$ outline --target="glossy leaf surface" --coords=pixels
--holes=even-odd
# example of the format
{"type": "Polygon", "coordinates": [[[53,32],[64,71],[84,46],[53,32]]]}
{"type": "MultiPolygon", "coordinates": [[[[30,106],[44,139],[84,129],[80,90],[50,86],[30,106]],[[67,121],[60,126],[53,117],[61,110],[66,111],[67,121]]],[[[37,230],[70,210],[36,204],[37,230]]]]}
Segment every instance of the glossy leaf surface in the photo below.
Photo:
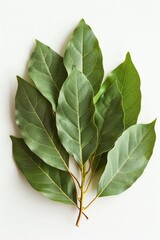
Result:
{"type": "Polygon", "coordinates": [[[58,105],[57,109],[56,120],[58,131],[59,136],[61,141],[65,148],[70,154],[74,156],[75,159],[81,167],[87,161],[90,156],[94,151],[96,147],[97,141],[97,129],[94,123],[93,116],[94,116],[95,108],[93,102],[93,90],[90,83],[84,75],[80,72],[74,68],[72,72],[67,79],[63,85],[60,94],[58,101],[58,105]]]}
{"type": "Polygon", "coordinates": [[[52,200],[60,202],[71,205],[76,205],[76,193],[73,181],[69,173],[64,171],[59,170],[50,166],[45,163],[38,157],[34,154],[31,151],[24,142],[23,140],[19,138],[11,137],[13,146],[13,152],[14,158],[18,166],[32,187],[43,194],[45,196],[52,200]]]}
{"type": "Polygon", "coordinates": [[[66,170],[69,156],[61,144],[58,137],[56,127],[55,117],[52,111],[51,104],[42,96],[40,92],[31,85],[22,79],[18,77],[18,88],[16,96],[16,122],[20,130],[22,136],[25,142],[31,150],[45,162],[50,165],[57,168],[62,170],[66,170]]]}
{"type": "Polygon", "coordinates": [[[97,93],[100,87],[101,83],[103,79],[104,70],[103,69],[102,58],[102,54],[99,45],[98,41],[90,27],[86,24],[84,20],[82,19],[80,23],[73,33],[72,37],[69,43],[64,56],[64,64],[67,70],[67,71],[69,75],[72,71],[73,66],[77,66],[75,67],[84,74],[90,82],[94,90],[95,95],[97,93]]]}
{"type": "Polygon", "coordinates": [[[114,147],[108,154],[108,162],[99,183],[97,196],[101,197],[104,196],[115,195],[120,193],[124,191],[132,185],[140,176],[143,172],[152,154],[153,149],[155,141],[155,133],[154,129],[155,121],[149,124],[140,124],[132,126],[125,131],[117,141],[114,147]]]}
{"type": "Polygon", "coordinates": [[[52,105],[54,111],[56,111],[57,104],[59,93],[60,90],[63,83],[67,77],[67,73],[63,63],[63,58],[49,47],[42,43],[38,41],[36,41],[36,46],[32,54],[29,64],[28,72],[30,77],[34,82],[39,91],[44,95],[44,97],[48,99],[52,105]]]}

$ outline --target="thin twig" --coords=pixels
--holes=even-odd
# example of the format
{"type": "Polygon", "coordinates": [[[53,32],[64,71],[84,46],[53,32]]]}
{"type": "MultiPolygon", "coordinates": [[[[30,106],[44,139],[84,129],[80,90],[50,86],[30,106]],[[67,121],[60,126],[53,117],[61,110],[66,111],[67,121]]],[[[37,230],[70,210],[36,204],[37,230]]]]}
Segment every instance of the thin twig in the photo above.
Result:
{"type": "Polygon", "coordinates": [[[78,180],[72,172],[70,172],[70,174],[76,181],[79,187],[80,188],[81,188],[80,184],[78,180]]]}
{"type": "Polygon", "coordinates": [[[87,193],[88,190],[94,175],[94,172],[92,173],[87,186],[84,192],[87,193]]]}
{"type": "MultiPolygon", "coordinates": [[[[78,194],[77,188],[74,180],[75,179],[73,174],[69,171],[70,174],[72,178],[76,191],[77,200],[80,201],[79,199],[78,194]]],[[[83,212],[81,213],[86,217],[87,221],[89,219],[87,215],[83,212]]],[[[77,209],[79,209],[80,211],[80,209],[76,204],[77,209]]]]}
{"type": "Polygon", "coordinates": [[[79,213],[76,223],[76,226],[79,226],[80,219],[83,212],[83,207],[84,193],[84,188],[86,173],[86,167],[84,164],[82,171],[81,175],[82,174],[81,192],[80,204],[79,213]]]}
{"type": "MultiPolygon", "coordinates": [[[[83,211],[82,214],[86,217],[87,221],[89,218],[83,211]]],[[[78,206],[77,208],[80,210],[80,208],[78,206]]]]}
{"type": "Polygon", "coordinates": [[[89,160],[89,167],[87,171],[86,170],[86,175],[90,172],[91,168],[91,165],[89,160]]]}
{"type": "MultiPolygon", "coordinates": [[[[90,186],[92,180],[96,172],[97,167],[99,162],[98,160],[98,163],[95,165],[94,170],[93,170],[90,178],[88,184],[86,188],[85,193],[87,192],[90,186]]],[[[93,156],[92,158],[92,162],[93,164],[94,157],[96,156],[93,156]]],[[[93,165],[91,164],[90,164],[91,167],[93,165]]]]}
{"type": "Polygon", "coordinates": [[[92,198],[92,200],[87,206],[82,209],[86,210],[97,198],[97,194],[93,200],[92,198]]]}

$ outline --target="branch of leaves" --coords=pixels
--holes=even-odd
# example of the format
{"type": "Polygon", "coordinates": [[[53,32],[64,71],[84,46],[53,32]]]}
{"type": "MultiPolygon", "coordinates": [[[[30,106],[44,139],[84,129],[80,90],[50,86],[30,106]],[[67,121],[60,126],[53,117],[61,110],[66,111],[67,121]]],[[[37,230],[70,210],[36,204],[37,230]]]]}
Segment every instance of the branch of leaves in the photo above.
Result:
{"type": "Polygon", "coordinates": [[[148,124],[136,124],[140,109],[141,103],[140,80],[138,73],[132,61],[129,53],[127,53],[125,61],[110,73],[103,82],[103,76],[104,74],[102,56],[98,41],[90,27],[86,23],[82,19],[74,31],[67,47],[63,58],[50,48],[42,43],[37,41],[29,63],[28,73],[33,83],[33,85],[18,77],[18,88],[16,96],[16,122],[19,128],[22,138],[11,137],[13,144],[13,155],[18,166],[32,187],[50,199],[56,201],[75,206],[79,209],[79,213],[76,224],[78,226],[82,214],[85,215],[84,211],[93,201],[99,197],[119,194],[129,188],[143,172],[149,160],[152,153],[155,141],[155,133],[154,129],[155,121],[148,124]],[[98,172],[100,176],[98,185],[93,187],[97,188],[97,193],[94,199],[86,206],[84,204],[84,198],[91,184],[94,177],[98,172]],[[78,169],[81,175],[80,179],[70,170],[69,161],[69,156],[72,156],[71,161],[76,161],[78,169]]]}

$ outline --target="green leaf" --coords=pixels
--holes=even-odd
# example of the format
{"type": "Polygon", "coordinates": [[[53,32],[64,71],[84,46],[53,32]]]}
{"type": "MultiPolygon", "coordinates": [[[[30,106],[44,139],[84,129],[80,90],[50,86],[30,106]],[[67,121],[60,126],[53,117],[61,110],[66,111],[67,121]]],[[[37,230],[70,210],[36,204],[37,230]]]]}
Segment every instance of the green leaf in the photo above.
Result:
{"type": "Polygon", "coordinates": [[[140,177],[144,170],[152,154],[153,149],[156,138],[154,129],[155,121],[149,124],[140,124],[132,126],[125,131],[117,141],[114,147],[108,154],[108,162],[99,183],[97,196],[99,197],[119,194],[127,189],[140,177]]]}
{"type": "Polygon", "coordinates": [[[86,24],[83,18],[80,22],[80,23],[76,29],[74,31],[71,39],[66,50],[64,57],[64,64],[67,70],[67,71],[69,75],[72,71],[73,66],[77,66],[75,67],[84,74],[90,82],[94,90],[95,95],[98,91],[102,82],[104,73],[102,59],[102,54],[99,45],[98,41],[90,27],[86,24]]]}
{"type": "Polygon", "coordinates": [[[122,98],[117,85],[116,81],[107,78],[105,82],[103,83],[102,88],[102,89],[106,89],[97,102],[95,106],[96,106],[95,122],[98,129],[98,146],[96,151],[96,155],[99,155],[105,152],[108,152],[113,146],[118,137],[121,135],[124,130],[124,116],[122,104],[122,98]]]}
{"type": "Polygon", "coordinates": [[[94,99],[95,103],[96,110],[95,115],[95,119],[96,125],[98,129],[98,144],[97,149],[95,152],[94,157],[91,163],[92,165],[92,171],[93,171],[97,172],[100,168],[104,168],[107,162],[107,154],[110,149],[114,146],[115,142],[122,133],[124,130],[124,114],[122,104],[122,97],[120,93],[119,89],[117,85],[117,82],[109,78],[107,78],[105,82],[102,85],[98,93],[97,94],[94,99]]]}
{"type": "Polygon", "coordinates": [[[73,181],[69,173],[64,171],[59,170],[50,166],[45,163],[38,157],[30,151],[30,150],[24,142],[23,140],[15,137],[11,137],[13,145],[13,152],[14,158],[18,166],[32,187],[43,194],[45,196],[52,200],[60,202],[71,205],[76,205],[76,192],[73,181]]]}
{"type": "Polygon", "coordinates": [[[97,173],[100,169],[103,174],[103,172],[107,163],[108,157],[108,152],[106,152],[102,154],[103,155],[96,156],[101,158],[99,159],[101,160],[99,160],[97,165],[96,166],[96,171],[97,173]]]}
{"type": "Polygon", "coordinates": [[[42,96],[40,92],[31,85],[22,79],[18,77],[18,88],[16,96],[16,122],[20,130],[22,136],[25,142],[31,150],[45,162],[50,165],[59,169],[63,170],[67,170],[68,159],[69,157],[67,153],[61,144],[58,137],[56,127],[55,117],[53,114],[51,104],[42,96]]]}
{"type": "Polygon", "coordinates": [[[72,72],[69,76],[65,82],[62,87],[58,101],[58,104],[56,118],[58,133],[61,141],[65,148],[70,154],[74,156],[75,159],[81,167],[88,159],[94,151],[96,147],[97,141],[97,129],[94,123],[93,116],[94,116],[95,108],[93,102],[93,90],[89,82],[85,76],[80,72],[74,68],[72,72]]]}
{"type": "Polygon", "coordinates": [[[132,125],[136,124],[140,110],[141,106],[141,100],[140,83],[140,79],[137,71],[131,59],[131,57],[129,53],[127,53],[125,61],[116,68],[116,69],[112,71],[108,77],[113,80],[116,80],[118,84],[122,97],[123,101],[123,105],[125,116],[124,120],[125,124],[125,129],[126,129],[132,125]]]}
{"type": "Polygon", "coordinates": [[[54,111],[56,111],[57,104],[59,93],[60,90],[63,83],[67,77],[67,73],[63,63],[63,58],[54,51],[49,47],[38,41],[36,41],[36,46],[32,54],[29,64],[28,72],[30,77],[33,81],[38,89],[43,95],[43,96],[49,100],[52,105],[54,111]]]}

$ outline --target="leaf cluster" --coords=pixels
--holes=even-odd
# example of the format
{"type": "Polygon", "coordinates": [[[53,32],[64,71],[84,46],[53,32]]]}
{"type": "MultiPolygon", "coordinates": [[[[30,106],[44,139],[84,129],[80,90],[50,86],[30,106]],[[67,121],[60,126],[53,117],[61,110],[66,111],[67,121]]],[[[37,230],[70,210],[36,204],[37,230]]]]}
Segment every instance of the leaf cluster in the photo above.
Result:
{"type": "Polygon", "coordinates": [[[16,124],[18,125],[22,138],[11,137],[13,144],[13,152],[16,163],[32,187],[50,199],[56,201],[75,206],[79,211],[79,213],[76,225],[79,225],[80,218],[84,211],[93,201],[99,197],[114,195],[121,193],[130,187],[140,176],[143,172],[149,160],[152,153],[155,141],[154,121],[148,124],[136,124],[140,110],[141,104],[140,78],[128,52],[124,61],[105,78],[104,77],[103,60],[101,50],[97,39],[90,27],[82,19],[74,31],[67,47],[63,58],[49,47],[36,40],[36,45],[29,62],[28,72],[33,84],[31,84],[19,77],[15,103],[16,124]],[[94,199],[84,207],[84,198],[95,176],[99,176],[99,181],[97,185],[97,193],[94,199]],[[77,168],[81,175],[80,179],[70,170],[69,157],[71,162],[76,162],[77,168]]]}

